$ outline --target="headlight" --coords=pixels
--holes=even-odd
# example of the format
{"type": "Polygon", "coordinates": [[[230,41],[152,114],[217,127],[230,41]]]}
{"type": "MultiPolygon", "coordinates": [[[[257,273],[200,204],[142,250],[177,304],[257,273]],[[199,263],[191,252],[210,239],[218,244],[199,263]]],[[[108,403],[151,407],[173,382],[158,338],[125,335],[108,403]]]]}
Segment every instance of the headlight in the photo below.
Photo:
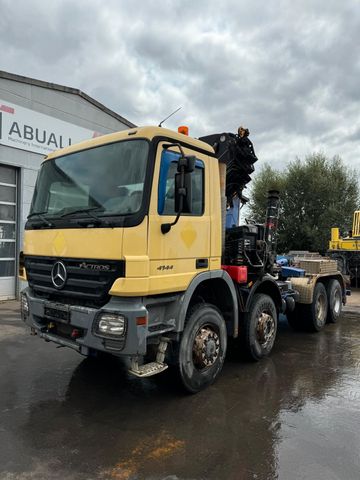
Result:
{"type": "Polygon", "coordinates": [[[96,329],[96,333],[100,335],[111,336],[117,337],[125,335],[125,325],[126,325],[124,316],[116,314],[107,313],[103,313],[98,317],[97,322],[96,329]]]}
{"type": "Polygon", "coordinates": [[[28,316],[29,312],[29,305],[27,297],[25,294],[21,294],[21,313],[23,318],[28,316]]]}

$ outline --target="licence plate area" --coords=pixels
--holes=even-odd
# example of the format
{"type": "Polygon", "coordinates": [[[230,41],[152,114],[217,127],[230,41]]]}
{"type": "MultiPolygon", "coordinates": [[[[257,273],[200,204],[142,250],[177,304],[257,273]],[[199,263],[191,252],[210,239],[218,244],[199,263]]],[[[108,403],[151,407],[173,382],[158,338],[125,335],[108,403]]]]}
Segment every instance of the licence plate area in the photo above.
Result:
{"type": "Polygon", "coordinates": [[[70,323],[71,316],[71,312],[70,307],[66,305],[56,304],[45,304],[44,309],[44,317],[48,319],[55,320],[62,323],[66,323],[66,324],[70,323]]]}

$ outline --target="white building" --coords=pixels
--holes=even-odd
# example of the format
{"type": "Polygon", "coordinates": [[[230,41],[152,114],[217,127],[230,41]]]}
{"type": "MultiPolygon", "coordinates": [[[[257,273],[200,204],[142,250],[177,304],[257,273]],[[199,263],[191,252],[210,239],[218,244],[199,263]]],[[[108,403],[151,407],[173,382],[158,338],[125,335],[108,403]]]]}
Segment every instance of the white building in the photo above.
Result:
{"type": "Polygon", "coordinates": [[[77,89],[67,87],[0,71],[0,300],[16,298],[19,288],[17,278],[18,256],[22,241],[22,234],[29,210],[38,169],[45,155],[54,150],[95,136],[125,129],[135,125],[77,89]]]}

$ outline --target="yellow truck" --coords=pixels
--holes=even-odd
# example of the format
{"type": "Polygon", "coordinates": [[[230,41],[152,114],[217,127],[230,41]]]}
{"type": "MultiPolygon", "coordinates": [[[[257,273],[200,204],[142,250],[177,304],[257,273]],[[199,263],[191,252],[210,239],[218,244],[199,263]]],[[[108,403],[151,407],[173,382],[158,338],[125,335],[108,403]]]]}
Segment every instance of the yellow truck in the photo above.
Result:
{"type": "Polygon", "coordinates": [[[360,284],[360,210],[354,212],[353,223],[352,230],[344,237],[340,236],[339,228],[331,228],[331,239],[329,243],[329,253],[331,257],[337,260],[341,271],[346,275],[349,275],[351,283],[357,288],[360,284]]]}
{"type": "Polygon", "coordinates": [[[195,139],[184,134],[158,127],[140,127],[96,138],[49,154],[41,166],[25,230],[23,251],[19,263],[20,277],[29,284],[21,293],[22,318],[35,334],[48,341],[71,348],[88,357],[104,353],[127,358],[130,372],[140,377],[151,376],[171,366],[187,391],[196,392],[213,383],[221,370],[226,353],[228,336],[238,339],[238,347],[247,351],[251,358],[258,360],[270,353],[275,341],[280,313],[298,312],[301,304],[308,305],[306,323],[315,331],[321,330],[327,321],[337,321],[345,298],[345,285],[339,271],[331,271],[302,286],[301,293],[293,288],[291,278],[273,270],[279,197],[277,192],[271,192],[268,199],[268,213],[265,225],[238,225],[225,231],[226,206],[236,196],[241,197],[244,186],[249,180],[256,157],[246,130],[239,130],[239,134],[218,134],[195,139]],[[335,306],[333,297],[341,300],[335,306]]]}

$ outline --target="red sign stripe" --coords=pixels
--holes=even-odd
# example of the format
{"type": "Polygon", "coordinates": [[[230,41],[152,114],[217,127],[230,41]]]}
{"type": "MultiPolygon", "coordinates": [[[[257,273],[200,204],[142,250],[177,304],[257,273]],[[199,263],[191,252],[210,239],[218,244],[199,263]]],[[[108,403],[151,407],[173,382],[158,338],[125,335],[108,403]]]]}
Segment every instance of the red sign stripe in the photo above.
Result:
{"type": "Polygon", "coordinates": [[[14,108],[6,106],[7,105],[0,105],[0,111],[6,112],[9,113],[14,114],[15,112],[14,108]]]}

